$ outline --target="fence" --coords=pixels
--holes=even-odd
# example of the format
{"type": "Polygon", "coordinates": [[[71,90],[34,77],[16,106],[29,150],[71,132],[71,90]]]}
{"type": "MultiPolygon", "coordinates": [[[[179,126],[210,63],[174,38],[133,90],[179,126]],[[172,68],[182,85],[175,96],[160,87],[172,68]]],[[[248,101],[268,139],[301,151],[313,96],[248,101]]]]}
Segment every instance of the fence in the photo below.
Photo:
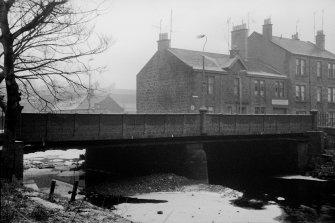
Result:
{"type": "Polygon", "coordinates": [[[331,113],[318,113],[318,121],[317,125],[320,127],[335,127],[335,115],[331,113]]]}

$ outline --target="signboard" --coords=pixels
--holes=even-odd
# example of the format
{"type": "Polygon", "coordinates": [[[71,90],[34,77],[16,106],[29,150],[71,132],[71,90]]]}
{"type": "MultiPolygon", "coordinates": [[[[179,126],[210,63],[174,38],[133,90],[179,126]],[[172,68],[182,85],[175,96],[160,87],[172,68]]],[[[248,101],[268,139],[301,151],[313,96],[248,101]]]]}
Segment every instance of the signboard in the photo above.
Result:
{"type": "Polygon", "coordinates": [[[272,99],[272,105],[281,105],[288,106],[288,100],[274,99],[272,99]]]}

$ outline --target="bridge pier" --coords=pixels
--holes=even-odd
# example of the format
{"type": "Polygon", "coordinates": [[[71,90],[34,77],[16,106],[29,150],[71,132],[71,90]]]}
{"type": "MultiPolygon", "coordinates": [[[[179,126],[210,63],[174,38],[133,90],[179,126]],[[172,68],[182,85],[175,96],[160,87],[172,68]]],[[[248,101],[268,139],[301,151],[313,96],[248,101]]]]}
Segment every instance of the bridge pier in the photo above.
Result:
{"type": "Polygon", "coordinates": [[[308,166],[309,159],[308,150],[308,144],[304,143],[299,143],[296,145],[297,153],[297,170],[300,172],[305,172],[308,166]]]}
{"type": "Polygon", "coordinates": [[[309,139],[309,152],[308,150],[309,156],[311,156],[321,154],[324,150],[324,132],[320,131],[309,131],[305,133],[308,137],[309,139]]]}
{"type": "Polygon", "coordinates": [[[208,183],[208,176],[207,161],[206,152],[204,151],[203,144],[199,143],[195,143],[193,144],[187,144],[185,145],[184,164],[184,171],[183,175],[191,179],[199,180],[200,181],[206,183],[208,183]]]}

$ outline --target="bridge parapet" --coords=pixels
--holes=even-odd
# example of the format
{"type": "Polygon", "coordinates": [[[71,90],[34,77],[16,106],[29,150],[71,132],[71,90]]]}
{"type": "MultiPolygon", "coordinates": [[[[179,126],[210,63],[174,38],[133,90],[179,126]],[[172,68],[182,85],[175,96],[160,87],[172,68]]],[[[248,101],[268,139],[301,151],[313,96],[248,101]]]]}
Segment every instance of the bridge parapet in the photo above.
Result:
{"type": "Polygon", "coordinates": [[[182,137],[206,135],[242,135],[275,134],[300,133],[313,130],[313,117],[311,114],[305,115],[235,115],[213,114],[44,114],[22,113],[17,130],[16,137],[26,143],[33,142],[37,142],[80,141],[130,139],[153,138],[176,137],[182,137]]]}

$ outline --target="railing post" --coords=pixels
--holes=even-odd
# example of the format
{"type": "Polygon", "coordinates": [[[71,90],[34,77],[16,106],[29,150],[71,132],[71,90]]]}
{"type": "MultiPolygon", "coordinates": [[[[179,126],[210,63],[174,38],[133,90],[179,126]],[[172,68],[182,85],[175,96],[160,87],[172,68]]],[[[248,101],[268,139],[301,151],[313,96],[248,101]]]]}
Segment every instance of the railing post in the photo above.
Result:
{"type": "Polygon", "coordinates": [[[200,135],[206,135],[206,114],[208,110],[206,109],[208,108],[202,107],[199,109],[200,115],[200,135]]]}
{"type": "Polygon", "coordinates": [[[312,130],[315,131],[317,130],[317,120],[318,120],[317,118],[318,110],[314,109],[310,111],[310,113],[312,117],[312,130]]]}

